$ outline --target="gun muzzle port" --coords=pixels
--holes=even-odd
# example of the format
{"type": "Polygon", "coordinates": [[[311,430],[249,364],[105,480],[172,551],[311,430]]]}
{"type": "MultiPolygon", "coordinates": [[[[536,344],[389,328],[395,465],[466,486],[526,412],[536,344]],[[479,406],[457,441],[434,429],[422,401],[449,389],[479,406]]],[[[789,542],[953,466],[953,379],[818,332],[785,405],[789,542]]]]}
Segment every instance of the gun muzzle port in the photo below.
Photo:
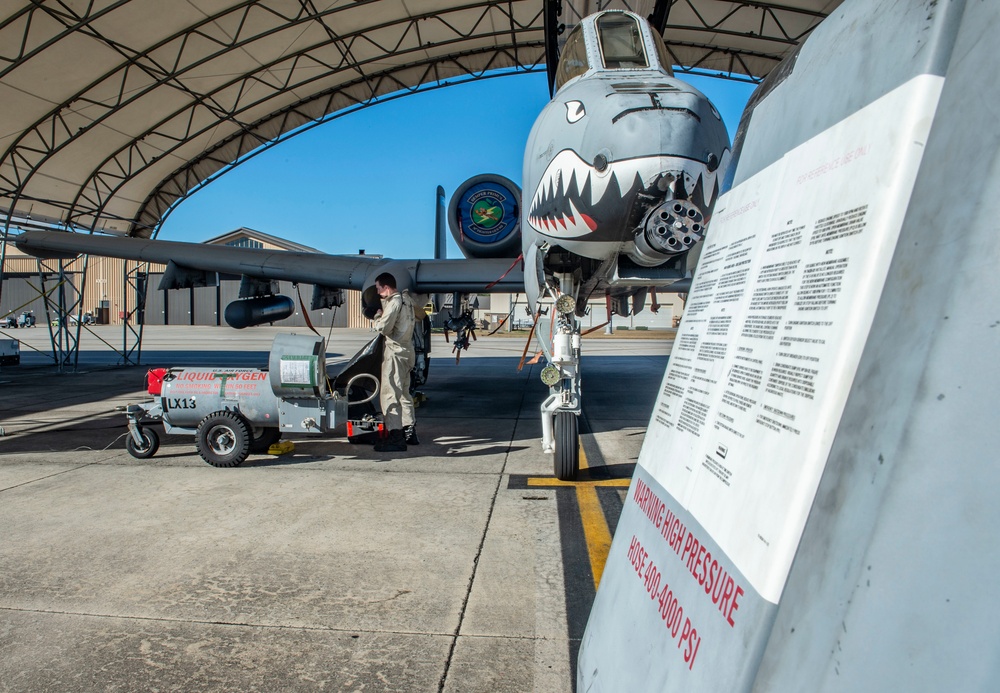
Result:
{"type": "Polygon", "coordinates": [[[672,199],[664,202],[648,211],[635,237],[635,253],[631,256],[637,261],[648,266],[656,266],[669,257],[688,250],[703,238],[704,228],[704,215],[699,207],[687,199],[672,199]]]}

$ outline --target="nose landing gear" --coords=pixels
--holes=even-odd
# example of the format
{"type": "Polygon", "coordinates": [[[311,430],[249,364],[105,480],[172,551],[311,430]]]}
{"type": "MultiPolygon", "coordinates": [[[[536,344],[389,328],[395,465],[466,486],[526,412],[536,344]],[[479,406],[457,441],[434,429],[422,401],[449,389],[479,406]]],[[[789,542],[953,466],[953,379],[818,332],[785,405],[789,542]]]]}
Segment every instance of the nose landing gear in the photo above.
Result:
{"type": "Polygon", "coordinates": [[[579,429],[578,418],[581,408],[580,366],[581,328],[579,320],[575,314],[576,296],[579,286],[572,274],[559,274],[559,295],[556,302],[551,352],[545,353],[550,363],[542,371],[541,377],[544,383],[550,387],[550,393],[541,406],[543,438],[542,445],[543,451],[553,453],[554,474],[558,479],[567,481],[576,479],[579,469],[579,429]]]}

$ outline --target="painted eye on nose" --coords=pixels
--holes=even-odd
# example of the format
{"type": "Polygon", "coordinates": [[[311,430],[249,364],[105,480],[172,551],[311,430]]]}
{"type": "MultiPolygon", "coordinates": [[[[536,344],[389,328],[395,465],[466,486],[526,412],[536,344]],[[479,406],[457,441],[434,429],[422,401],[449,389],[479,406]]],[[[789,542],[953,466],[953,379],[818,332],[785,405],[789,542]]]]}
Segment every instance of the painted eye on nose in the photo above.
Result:
{"type": "Polygon", "coordinates": [[[586,114],[585,108],[582,102],[574,100],[566,102],[567,112],[567,121],[572,124],[577,122],[583,118],[586,114]]]}

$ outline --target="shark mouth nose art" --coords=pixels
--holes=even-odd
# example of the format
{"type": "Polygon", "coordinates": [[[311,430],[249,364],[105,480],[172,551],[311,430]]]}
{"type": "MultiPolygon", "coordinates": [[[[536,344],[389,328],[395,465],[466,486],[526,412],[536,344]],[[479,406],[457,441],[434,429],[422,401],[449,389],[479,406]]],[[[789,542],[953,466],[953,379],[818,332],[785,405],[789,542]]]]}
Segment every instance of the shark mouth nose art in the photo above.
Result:
{"type": "Polygon", "coordinates": [[[632,200],[637,192],[655,192],[659,186],[660,199],[669,198],[692,199],[702,209],[710,208],[718,193],[719,176],[726,168],[721,165],[712,172],[701,162],[679,157],[655,156],[627,159],[608,164],[602,161],[604,168],[599,170],[579,157],[574,151],[566,149],[560,152],[551,162],[542,176],[531,200],[527,221],[541,233],[558,238],[575,238],[596,232],[604,221],[618,227],[631,212],[632,200]]]}

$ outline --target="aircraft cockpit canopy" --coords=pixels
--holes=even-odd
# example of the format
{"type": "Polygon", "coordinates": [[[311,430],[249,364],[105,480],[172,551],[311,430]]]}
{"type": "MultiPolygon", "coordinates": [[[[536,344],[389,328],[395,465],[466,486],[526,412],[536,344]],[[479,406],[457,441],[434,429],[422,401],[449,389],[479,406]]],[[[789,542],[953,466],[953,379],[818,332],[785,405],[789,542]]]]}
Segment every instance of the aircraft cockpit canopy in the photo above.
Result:
{"type": "Polygon", "coordinates": [[[577,25],[570,33],[563,47],[555,75],[555,87],[557,91],[570,80],[584,74],[592,67],[607,69],[655,69],[657,61],[662,69],[672,76],[671,59],[662,38],[654,32],[651,37],[657,60],[651,60],[638,20],[632,15],[615,11],[600,15],[594,23],[599,55],[593,57],[601,61],[593,65],[588,57],[583,24],[577,25]]]}
{"type": "Polygon", "coordinates": [[[583,33],[583,24],[578,24],[571,32],[565,43],[556,69],[555,84],[556,91],[568,81],[585,73],[589,68],[586,51],[586,45],[583,33]]]}
{"type": "Polygon", "coordinates": [[[654,47],[657,53],[658,61],[662,70],[672,76],[674,75],[672,67],[673,62],[663,39],[659,34],[652,32],[652,36],[654,47]]]}
{"type": "Polygon", "coordinates": [[[605,69],[642,69],[650,67],[638,22],[631,16],[619,13],[607,13],[599,17],[596,21],[597,32],[603,65],[605,69]]]}

